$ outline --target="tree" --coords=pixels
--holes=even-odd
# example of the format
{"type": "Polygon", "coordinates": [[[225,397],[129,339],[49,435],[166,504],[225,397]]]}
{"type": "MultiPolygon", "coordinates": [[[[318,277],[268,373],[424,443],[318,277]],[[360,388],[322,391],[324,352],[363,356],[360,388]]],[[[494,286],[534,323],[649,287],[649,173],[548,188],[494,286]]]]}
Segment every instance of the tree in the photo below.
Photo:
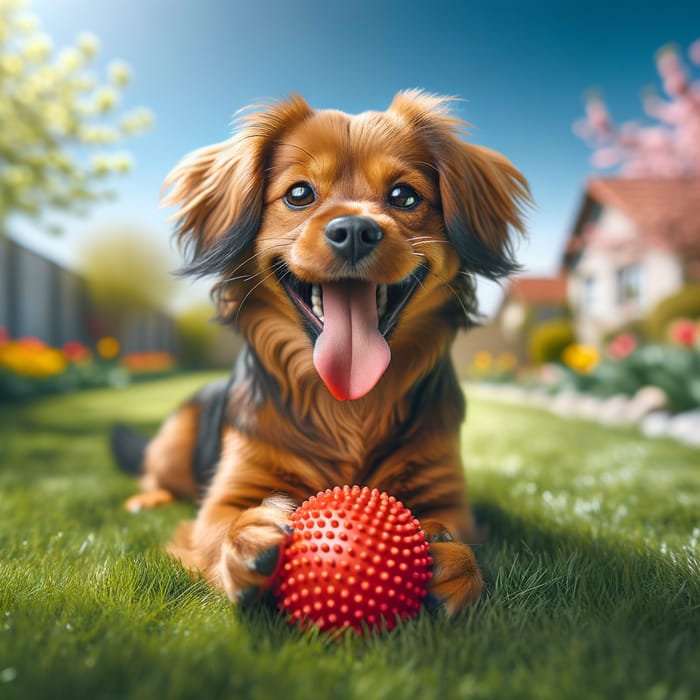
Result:
{"type": "MultiPolygon", "coordinates": [[[[656,123],[643,125],[633,121],[619,125],[613,122],[606,104],[600,94],[590,93],[586,102],[586,116],[574,123],[574,132],[593,149],[591,161],[595,167],[604,169],[618,167],[620,176],[628,177],[653,177],[666,178],[700,176],[700,78],[693,79],[676,46],[668,45],[657,51],[656,62],[666,98],[660,97],[654,89],[646,92],[643,102],[644,110],[656,123]]],[[[689,47],[688,55],[691,63],[700,67],[700,38],[689,47]]]]}
{"type": "Polygon", "coordinates": [[[54,53],[52,40],[41,30],[38,19],[24,11],[24,0],[0,0],[0,236],[8,214],[19,212],[37,216],[52,208],[81,212],[88,203],[109,195],[102,182],[109,174],[127,172],[132,164],[129,154],[116,148],[121,141],[148,128],[152,122],[152,114],[143,107],[117,115],[121,96],[130,79],[130,68],[121,60],[108,64],[106,80],[99,80],[91,70],[99,47],[98,39],[90,34],[81,34],[74,45],[54,53]]]}
{"type": "Polygon", "coordinates": [[[166,309],[175,293],[176,281],[169,271],[173,261],[157,240],[144,231],[125,226],[94,232],[81,248],[80,270],[87,283],[91,299],[99,310],[118,325],[119,320],[134,312],[166,309]]]}

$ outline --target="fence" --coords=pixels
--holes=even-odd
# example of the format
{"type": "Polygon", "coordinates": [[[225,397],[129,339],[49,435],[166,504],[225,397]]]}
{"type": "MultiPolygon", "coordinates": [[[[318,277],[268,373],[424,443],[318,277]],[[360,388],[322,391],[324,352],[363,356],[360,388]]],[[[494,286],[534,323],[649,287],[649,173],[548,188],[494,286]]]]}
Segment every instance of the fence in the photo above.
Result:
{"type": "MultiPolygon", "coordinates": [[[[91,307],[85,282],[79,275],[55,263],[11,240],[0,238],[0,326],[4,326],[12,337],[33,336],[53,346],[60,346],[73,339],[88,344],[101,333],[94,328],[95,315],[91,307]]],[[[111,331],[117,336],[125,352],[152,350],[177,351],[177,339],[173,320],[164,313],[156,311],[142,311],[130,314],[118,328],[111,331]]]]}

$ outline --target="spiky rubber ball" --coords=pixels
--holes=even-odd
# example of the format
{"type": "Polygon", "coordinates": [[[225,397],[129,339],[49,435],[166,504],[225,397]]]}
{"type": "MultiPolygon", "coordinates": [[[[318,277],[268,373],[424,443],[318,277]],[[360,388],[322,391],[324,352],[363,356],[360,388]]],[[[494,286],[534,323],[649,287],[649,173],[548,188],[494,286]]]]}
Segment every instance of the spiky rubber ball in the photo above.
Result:
{"type": "Polygon", "coordinates": [[[426,595],[432,564],[428,543],[419,522],[401,502],[377,489],[343,486],[321,492],[305,501],[291,516],[292,532],[282,548],[276,581],[272,589],[279,608],[294,622],[304,628],[315,625],[324,632],[351,628],[360,633],[367,629],[379,628],[392,629],[399,618],[406,619],[416,615],[426,595]]]}

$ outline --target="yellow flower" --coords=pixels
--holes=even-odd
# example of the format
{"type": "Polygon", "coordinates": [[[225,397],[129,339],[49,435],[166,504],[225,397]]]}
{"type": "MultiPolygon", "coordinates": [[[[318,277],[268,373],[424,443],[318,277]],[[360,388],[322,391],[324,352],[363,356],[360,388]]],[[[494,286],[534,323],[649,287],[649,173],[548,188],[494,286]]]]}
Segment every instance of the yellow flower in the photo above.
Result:
{"type": "Polygon", "coordinates": [[[96,108],[99,113],[104,113],[110,111],[116,106],[118,99],[116,91],[109,87],[103,87],[98,89],[95,95],[95,102],[96,108]]]}
{"type": "Polygon", "coordinates": [[[598,364],[600,360],[600,353],[596,348],[590,345],[578,344],[573,344],[566,347],[561,356],[562,361],[569,367],[577,372],[586,374],[591,372],[598,364]]]}
{"type": "Polygon", "coordinates": [[[475,370],[479,372],[487,372],[491,367],[493,363],[493,359],[491,353],[484,350],[485,351],[480,351],[475,354],[472,361],[472,365],[475,370]]]}
{"type": "Polygon", "coordinates": [[[53,49],[53,43],[49,36],[42,34],[38,34],[26,42],[24,46],[24,57],[30,62],[37,63],[46,59],[53,49]]]}
{"type": "Polygon", "coordinates": [[[517,358],[515,354],[511,352],[505,352],[499,355],[496,362],[498,370],[502,372],[509,372],[515,369],[517,365],[517,358]]]}
{"type": "Polygon", "coordinates": [[[92,59],[100,49],[99,39],[94,34],[86,32],[79,35],[77,42],[78,49],[80,50],[87,59],[92,59]]]}
{"type": "Polygon", "coordinates": [[[116,172],[121,174],[129,172],[132,166],[132,160],[129,154],[125,152],[121,152],[114,155],[111,161],[112,167],[116,172]]]}
{"type": "Polygon", "coordinates": [[[131,75],[131,71],[128,65],[122,61],[112,61],[108,67],[108,73],[110,81],[115,85],[119,87],[125,87],[129,82],[131,75]]]}
{"type": "Polygon", "coordinates": [[[12,341],[0,347],[0,365],[17,375],[36,378],[44,378],[56,375],[66,370],[67,362],[63,353],[56,349],[39,345],[30,345],[21,341],[12,341]]]}
{"type": "Polygon", "coordinates": [[[69,47],[62,50],[59,56],[59,62],[61,69],[67,73],[72,73],[78,70],[82,65],[84,57],[79,50],[73,47],[69,47]]]}
{"type": "Polygon", "coordinates": [[[120,344],[114,337],[102,337],[97,344],[97,353],[104,359],[112,359],[118,355],[120,350],[120,344]]]}
{"type": "Polygon", "coordinates": [[[0,58],[0,70],[8,76],[12,78],[16,78],[22,74],[24,68],[24,64],[22,60],[18,55],[9,54],[0,58]]]}

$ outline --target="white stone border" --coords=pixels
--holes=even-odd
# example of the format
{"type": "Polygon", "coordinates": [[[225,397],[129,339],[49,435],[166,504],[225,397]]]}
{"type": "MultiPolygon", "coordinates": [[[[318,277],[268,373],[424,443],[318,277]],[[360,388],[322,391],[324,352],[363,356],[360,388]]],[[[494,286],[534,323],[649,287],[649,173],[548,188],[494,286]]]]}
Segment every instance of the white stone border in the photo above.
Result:
{"type": "Polygon", "coordinates": [[[543,408],[560,417],[591,420],[606,426],[637,426],[643,435],[650,438],[670,438],[691,446],[700,448],[700,408],[681,413],[673,414],[668,409],[665,393],[657,387],[644,387],[633,397],[620,394],[604,399],[568,391],[552,394],[543,389],[531,389],[512,384],[480,383],[466,383],[467,397],[471,393],[488,398],[514,403],[531,405],[543,408]]]}

